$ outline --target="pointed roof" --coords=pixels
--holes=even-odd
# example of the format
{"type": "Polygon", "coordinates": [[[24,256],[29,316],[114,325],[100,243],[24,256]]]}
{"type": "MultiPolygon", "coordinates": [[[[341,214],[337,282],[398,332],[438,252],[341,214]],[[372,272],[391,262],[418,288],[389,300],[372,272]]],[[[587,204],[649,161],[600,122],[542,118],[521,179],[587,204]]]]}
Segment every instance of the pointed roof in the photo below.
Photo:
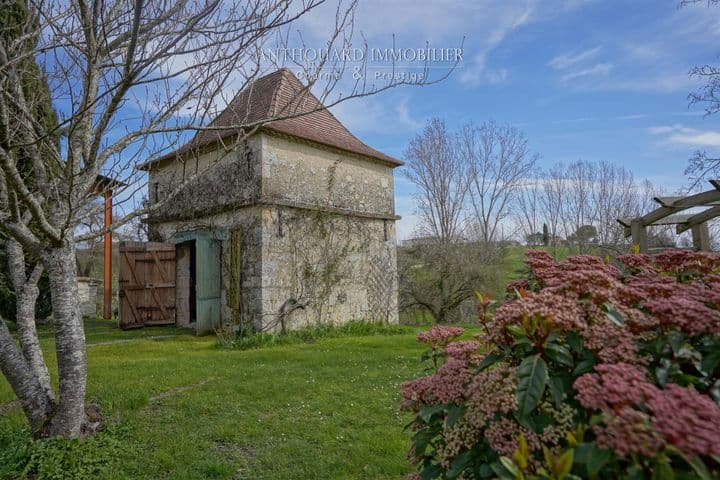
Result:
{"type": "MultiPolygon", "coordinates": [[[[289,69],[283,68],[253,81],[232,100],[226,109],[209,124],[213,127],[244,125],[250,127],[259,124],[261,129],[277,132],[378,160],[396,166],[404,165],[402,162],[368,146],[352,134],[310,91],[289,69]],[[262,123],[270,118],[282,118],[268,123],[262,123]]],[[[152,161],[142,164],[139,168],[145,169],[154,163],[181,155],[192,150],[204,147],[237,134],[237,129],[202,130],[198,132],[193,139],[177,150],[152,161]]]]}

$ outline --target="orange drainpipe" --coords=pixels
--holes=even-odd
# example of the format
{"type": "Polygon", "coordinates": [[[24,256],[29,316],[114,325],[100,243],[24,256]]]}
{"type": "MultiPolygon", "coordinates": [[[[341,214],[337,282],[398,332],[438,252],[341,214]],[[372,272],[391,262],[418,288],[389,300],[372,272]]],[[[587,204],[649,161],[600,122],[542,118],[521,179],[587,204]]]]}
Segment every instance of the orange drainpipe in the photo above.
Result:
{"type": "MultiPolygon", "coordinates": [[[[103,317],[106,320],[110,320],[112,315],[112,232],[108,229],[104,236],[104,293],[103,298],[104,302],[103,317]]],[[[104,214],[104,226],[107,230],[112,223],[112,190],[109,189],[104,192],[105,207],[104,214]]]]}

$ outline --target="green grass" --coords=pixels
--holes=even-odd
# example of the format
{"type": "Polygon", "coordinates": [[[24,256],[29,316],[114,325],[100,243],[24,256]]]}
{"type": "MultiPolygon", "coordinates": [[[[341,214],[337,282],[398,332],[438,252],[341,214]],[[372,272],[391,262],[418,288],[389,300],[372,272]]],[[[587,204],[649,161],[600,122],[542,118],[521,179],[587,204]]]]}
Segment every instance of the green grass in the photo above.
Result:
{"type": "MultiPolygon", "coordinates": [[[[363,479],[402,478],[412,470],[405,459],[411,433],[402,430],[411,418],[398,411],[399,384],[422,373],[419,358],[423,348],[414,340],[417,329],[405,328],[405,333],[393,335],[353,336],[320,339],[310,345],[305,343],[242,351],[217,348],[215,337],[198,338],[171,328],[156,328],[122,333],[108,323],[94,321],[87,327],[89,375],[88,398],[101,404],[111,426],[109,431],[78,447],[81,451],[96,448],[112,452],[99,478],[149,478],[176,479],[209,478],[306,479],[363,479]],[[171,338],[154,340],[147,337],[175,335],[171,338]]],[[[24,419],[19,411],[0,417],[0,453],[20,448],[27,437],[24,419]]],[[[15,398],[4,379],[0,379],[0,405],[15,398]]],[[[43,336],[45,349],[52,351],[52,340],[43,336]]],[[[54,355],[48,355],[50,366],[54,370],[54,355]]]]}
{"type": "Polygon", "coordinates": [[[375,323],[359,321],[351,321],[342,325],[321,325],[288,332],[284,334],[277,334],[262,332],[239,337],[233,334],[228,337],[222,335],[220,342],[222,347],[244,350],[302,343],[314,343],[322,339],[355,336],[390,335],[408,334],[408,329],[404,326],[380,323],[375,323]]]}

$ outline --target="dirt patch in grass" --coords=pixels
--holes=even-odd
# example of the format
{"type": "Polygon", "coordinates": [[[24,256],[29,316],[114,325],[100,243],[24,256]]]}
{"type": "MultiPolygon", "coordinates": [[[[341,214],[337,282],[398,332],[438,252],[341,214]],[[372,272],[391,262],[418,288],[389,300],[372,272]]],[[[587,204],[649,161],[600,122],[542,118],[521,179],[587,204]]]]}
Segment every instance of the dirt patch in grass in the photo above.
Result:
{"type": "Polygon", "coordinates": [[[160,393],[154,396],[150,397],[149,402],[156,402],[161,400],[184,392],[190,390],[197,388],[215,380],[215,377],[209,377],[196,383],[188,385],[176,387],[168,391],[160,393]]]}
{"type": "Polygon", "coordinates": [[[13,412],[14,411],[21,408],[21,404],[19,400],[15,400],[4,404],[0,404],[0,416],[3,416],[13,412]]]}

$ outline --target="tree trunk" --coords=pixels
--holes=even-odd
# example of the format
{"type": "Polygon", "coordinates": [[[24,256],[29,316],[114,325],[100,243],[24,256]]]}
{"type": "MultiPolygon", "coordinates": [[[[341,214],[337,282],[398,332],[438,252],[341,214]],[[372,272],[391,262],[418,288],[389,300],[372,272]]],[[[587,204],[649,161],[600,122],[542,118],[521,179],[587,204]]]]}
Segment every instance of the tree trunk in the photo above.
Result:
{"type": "Polygon", "coordinates": [[[46,394],[49,398],[53,398],[54,394],[51,385],[49,372],[42,352],[36,328],[35,319],[35,304],[39,294],[39,290],[36,283],[34,285],[26,284],[22,291],[16,293],[16,321],[18,332],[18,337],[24,356],[37,379],[46,394]]]}
{"type": "Polygon", "coordinates": [[[62,246],[48,248],[43,255],[43,261],[48,272],[51,290],[59,380],[59,406],[51,422],[49,434],[72,438],[80,436],[85,420],[84,400],[85,402],[87,368],[84,330],[79,310],[77,291],[77,275],[74,245],[69,241],[62,246]]]}
{"type": "Polygon", "coordinates": [[[25,414],[30,424],[34,437],[38,437],[43,434],[45,425],[55,406],[53,398],[48,396],[15,343],[3,319],[0,317],[0,370],[8,380],[13,390],[19,399],[25,414]]]}
{"type": "Polygon", "coordinates": [[[35,307],[39,293],[38,284],[42,271],[42,266],[36,265],[28,277],[26,273],[25,256],[20,244],[12,239],[8,239],[6,245],[9,267],[16,299],[16,321],[18,332],[18,339],[25,358],[48,398],[54,398],[49,374],[40,345],[35,324],[35,307]]]}

